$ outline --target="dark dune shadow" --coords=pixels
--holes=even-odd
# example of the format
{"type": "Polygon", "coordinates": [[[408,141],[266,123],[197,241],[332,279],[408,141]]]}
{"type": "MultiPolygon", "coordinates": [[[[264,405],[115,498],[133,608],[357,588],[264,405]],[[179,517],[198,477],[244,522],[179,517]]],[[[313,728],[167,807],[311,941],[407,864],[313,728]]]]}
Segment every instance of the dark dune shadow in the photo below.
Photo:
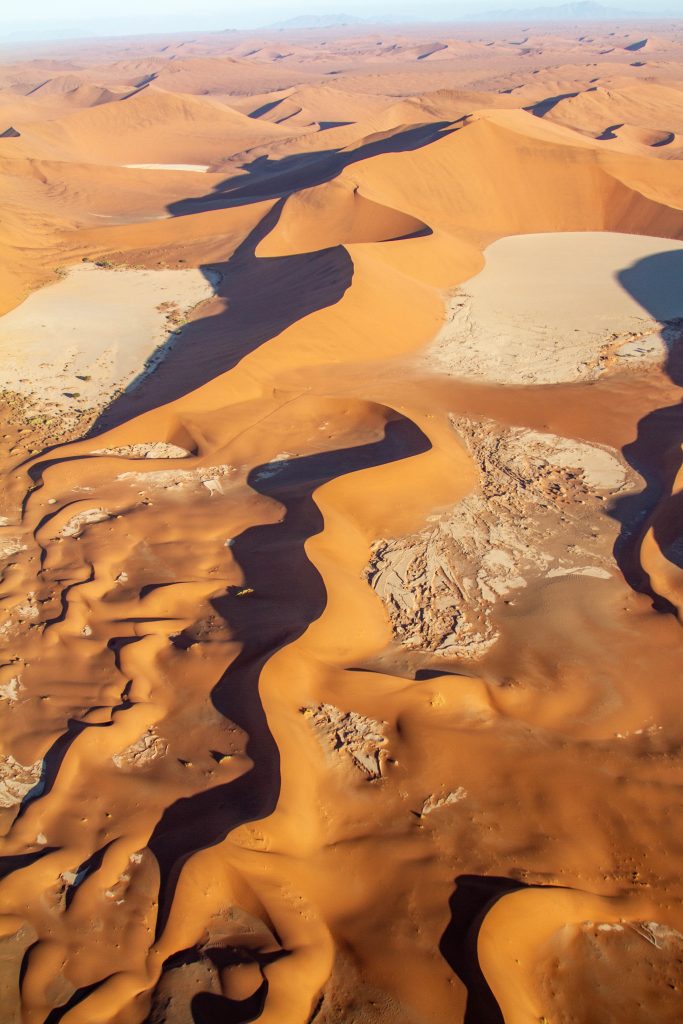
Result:
{"type": "MultiPolygon", "coordinates": [[[[181,397],[234,367],[246,355],[308,315],[338,302],[352,282],[353,263],[346,249],[340,245],[308,253],[279,257],[256,257],[257,246],[277,224],[286,198],[294,191],[332,179],[348,165],[374,155],[418,149],[450,133],[459,122],[442,122],[412,127],[387,138],[372,140],[350,153],[337,150],[295,155],[274,161],[265,155],[252,161],[244,175],[221,182],[211,195],[170,204],[167,209],[174,216],[246,204],[274,198],[280,199],[226,262],[201,267],[218,296],[227,307],[216,315],[188,323],[178,336],[172,334],[156,351],[144,370],[102,411],[86,436],[94,437],[148,411],[181,397]]],[[[427,226],[403,237],[409,238],[432,233],[427,226]]]]}
{"type": "Polygon", "coordinates": [[[228,307],[214,316],[189,323],[167,351],[154,372],[136,380],[102,412],[91,429],[89,436],[95,436],[132,418],[187,394],[234,367],[243,357],[306,316],[339,301],[351,283],[354,265],[346,249],[340,246],[300,255],[261,258],[254,255],[258,244],[274,228],[283,206],[279,203],[262,220],[226,263],[211,266],[210,271],[219,271],[221,278],[214,290],[228,307]]]}
{"type": "Polygon", "coordinates": [[[320,121],[318,123],[319,131],[322,132],[327,131],[334,128],[341,127],[347,127],[355,123],[351,121],[320,121]]]}
{"type": "Polygon", "coordinates": [[[456,878],[456,888],[449,902],[451,918],[439,945],[440,953],[467,989],[467,1001],[463,1024],[504,1024],[504,1018],[480,966],[477,947],[478,936],[485,917],[494,904],[506,894],[528,887],[523,883],[504,877],[469,875],[463,875],[456,878]]]}
{"type": "Polygon", "coordinates": [[[45,856],[53,853],[59,849],[59,847],[44,846],[38,850],[21,854],[9,855],[0,856],[0,881],[14,872],[32,865],[45,856]]]}
{"type": "Polygon", "coordinates": [[[284,97],[283,97],[265,103],[247,115],[251,118],[258,120],[266,114],[277,108],[278,106],[282,105],[284,101],[284,97]]]}
{"type": "Polygon", "coordinates": [[[257,1020],[261,1016],[266,1002],[268,987],[265,981],[253,996],[243,1000],[228,999],[216,994],[205,992],[199,993],[192,998],[191,1009],[193,1024],[248,1024],[257,1020]]]}
{"type": "MultiPolygon", "coordinates": [[[[238,779],[176,802],[163,813],[148,843],[160,869],[158,938],[165,926],[182,866],[193,853],[219,843],[238,825],[265,817],[275,809],[280,789],[279,751],[267,723],[257,686],[262,668],[271,656],[296,639],[323,613],[327,601],[324,581],[303,550],[306,540],[323,530],[323,518],[313,498],[314,489],[340,476],[429,451],[430,442],[414,423],[394,412],[380,440],[254,468],[247,481],[257,491],[280,502],[286,511],[278,523],[252,527],[235,539],[232,551],[254,596],[238,597],[240,588],[231,588],[227,595],[211,602],[229,626],[242,651],[213,689],[211,699],[218,712],[249,734],[246,751],[254,766],[238,779]]],[[[259,1019],[268,991],[266,978],[255,994],[244,1000],[232,1000],[209,992],[196,993],[189,1008],[195,1024],[210,1024],[218,1020],[240,1024],[259,1019]]],[[[65,1004],[50,1011],[47,1022],[55,1024],[105,982],[107,978],[76,990],[65,1004]]],[[[207,953],[220,968],[225,957],[238,955],[241,951],[216,948],[207,953]]],[[[47,849],[25,860],[10,857],[4,866],[9,873],[45,854],[47,849]]],[[[74,737],[71,729],[58,741],[60,760],[74,737]]],[[[260,966],[289,953],[284,949],[260,957],[260,966]]],[[[98,851],[93,862],[81,865],[89,872],[97,867],[98,851]]],[[[75,734],[87,725],[75,723],[75,734]]],[[[24,957],[24,970],[28,960],[30,949],[24,957]]]]}
{"type": "Polygon", "coordinates": [[[596,86],[585,90],[560,94],[550,97],[524,108],[524,110],[531,113],[537,117],[542,118],[551,111],[564,100],[575,98],[582,94],[582,92],[591,92],[596,91],[596,86]]]}
{"type": "Polygon", "coordinates": [[[232,551],[244,574],[245,586],[254,590],[249,596],[238,596],[239,587],[213,602],[216,611],[229,625],[234,636],[242,645],[241,652],[212,691],[214,708],[249,735],[247,751],[254,767],[238,779],[174,803],[164,813],[153,832],[149,845],[160,866],[159,933],[166,923],[180,869],[193,853],[221,842],[229,832],[241,824],[268,816],[276,806],[280,785],[279,752],[268,726],[257,687],[263,665],[280,649],[296,640],[322,613],[327,602],[324,581],[305,553],[305,541],[323,530],[323,518],[313,498],[314,489],[337,477],[425,452],[431,447],[425,435],[409,420],[398,416],[387,423],[382,440],[255,468],[247,480],[255,490],[282,503],[286,512],[280,522],[249,528],[235,540],[232,551]]]}
{"type": "Polygon", "coordinates": [[[337,176],[347,167],[359,161],[378,155],[410,151],[421,148],[451,133],[458,122],[443,121],[413,126],[390,136],[371,140],[350,151],[336,149],[291,155],[274,161],[266,155],[258,157],[243,167],[245,173],[219,183],[210,194],[203,197],[186,199],[170,204],[168,208],[173,216],[182,216],[203,211],[221,209],[276,198],[285,198],[294,192],[321,184],[337,176]]]}
{"type": "Polygon", "coordinates": [[[596,141],[607,141],[616,139],[618,137],[616,133],[619,130],[624,127],[624,123],[616,123],[606,128],[605,128],[601,134],[596,137],[596,141]]]}
{"type": "Polygon", "coordinates": [[[659,140],[655,142],[651,143],[651,148],[662,148],[670,145],[674,142],[676,138],[676,133],[669,131],[659,140]]]}
{"type": "MultiPolygon", "coordinates": [[[[246,1024],[259,1018],[265,1005],[269,986],[263,972],[265,967],[289,955],[288,951],[283,949],[267,952],[239,949],[229,946],[193,946],[172,955],[164,962],[164,972],[171,971],[208,960],[216,971],[245,964],[258,966],[261,973],[262,981],[251,995],[241,999],[225,997],[212,991],[200,991],[192,996],[189,1007],[193,1024],[246,1024]]],[[[166,1012],[169,996],[163,993],[158,1001],[153,1002],[152,1010],[148,1020],[150,1024],[160,1024],[167,1019],[166,1012]]]]}
{"type": "MultiPolygon", "coordinates": [[[[652,597],[655,608],[662,611],[673,611],[672,606],[653,592],[650,582],[639,561],[640,542],[655,507],[666,514],[658,517],[654,524],[657,543],[666,550],[667,556],[683,568],[683,550],[675,545],[676,537],[664,536],[662,523],[681,523],[680,514],[683,509],[683,497],[670,497],[675,477],[681,465],[681,444],[683,440],[683,404],[679,403],[652,411],[639,421],[636,440],[623,448],[623,454],[630,466],[645,479],[645,488],[640,492],[617,499],[609,513],[622,525],[614,550],[616,559],[630,587],[652,597]]],[[[617,274],[620,284],[661,326],[661,335],[667,350],[665,369],[671,381],[680,388],[683,384],[683,250],[673,250],[643,258],[617,274]]]]}
{"type": "Polygon", "coordinates": [[[108,980],[110,976],[99,981],[79,989],[61,1006],[53,1008],[44,1019],[44,1024],[60,1024],[68,1012],[80,1004],[102,984],[108,980]]]}
{"type": "MultiPolygon", "coordinates": [[[[114,723],[114,714],[127,710],[133,707],[128,697],[130,682],[123,689],[120,703],[111,707],[111,720],[103,722],[92,722],[70,717],[66,723],[66,728],[51,745],[43,756],[40,778],[34,787],[26,794],[22,800],[15,820],[20,820],[32,803],[47,796],[53,789],[64,761],[72,745],[85,730],[96,729],[109,729],[114,723]]],[[[122,638],[123,643],[137,642],[139,638],[122,638]]],[[[118,669],[120,663],[115,652],[115,660],[118,669]]]]}

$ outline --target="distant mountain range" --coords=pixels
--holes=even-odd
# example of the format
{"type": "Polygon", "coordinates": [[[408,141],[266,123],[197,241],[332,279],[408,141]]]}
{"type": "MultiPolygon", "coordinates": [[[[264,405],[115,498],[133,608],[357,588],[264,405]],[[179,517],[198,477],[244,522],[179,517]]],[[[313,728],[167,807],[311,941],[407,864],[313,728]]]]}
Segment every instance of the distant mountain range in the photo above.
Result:
{"type": "Polygon", "coordinates": [[[587,0],[580,0],[580,2],[566,3],[554,6],[541,6],[533,8],[526,8],[488,11],[477,16],[477,20],[520,21],[536,22],[541,21],[564,21],[568,20],[587,21],[612,21],[616,19],[639,19],[666,16],[666,12],[623,10],[587,0]]]}
{"type": "Polygon", "coordinates": [[[317,15],[302,15],[268,25],[268,29],[323,29],[358,24],[362,24],[365,19],[356,16],[341,14],[317,15]]]}
{"type": "Polygon", "coordinates": [[[258,25],[258,5],[252,13],[246,7],[227,30],[221,14],[206,15],[189,13],[161,18],[143,14],[129,17],[109,16],[21,22],[20,18],[6,22],[0,17],[0,47],[10,47],[18,42],[150,34],[165,34],[183,32],[243,31],[270,30],[295,31],[305,29],[323,30],[346,26],[406,25],[418,22],[460,23],[465,22],[523,22],[644,20],[662,17],[681,18],[680,1],[678,12],[665,7],[674,0],[632,0],[652,8],[648,11],[628,10],[589,0],[539,6],[490,10],[484,3],[466,0],[454,5],[452,0],[427,0],[406,10],[402,8],[403,0],[394,0],[390,11],[386,0],[368,0],[367,15],[363,17],[344,13],[328,14],[305,14],[267,25],[258,25]],[[373,9],[373,2],[381,3],[380,11],[373,9]],[[461,4],[465,2],[471,5],[467,11],[461,4]]]}
{"type": "Polygon", "coordinates": [[[533,7],[490,10],[474,10],[450,15],[442,2],[432,5],[428,1],[420,13],[414,12],[410,14],[396,12],[392,17],[378,15],[366,18],[345,14],[310,14],[294,17],[265,26],[268,30],[324,29],[336,27],[383,23],[407,24],[412,22],[441,20],[445,22],[472,21],[482,22],[507,21],[513,22],[594,21],[607,21],[664,17],[681,17],[673,12],[665,9],[642,11],[617,8],[591,0],[577,0],[579,1],[533,7]]]}

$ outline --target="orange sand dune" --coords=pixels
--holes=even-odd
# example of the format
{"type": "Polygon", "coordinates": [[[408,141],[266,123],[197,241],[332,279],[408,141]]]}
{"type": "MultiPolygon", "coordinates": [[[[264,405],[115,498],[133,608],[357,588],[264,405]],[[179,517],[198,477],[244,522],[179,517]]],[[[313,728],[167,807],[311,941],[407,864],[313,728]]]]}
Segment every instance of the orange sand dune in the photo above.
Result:
{"type": "MultiPolygon", "coordinates": [[[[4,216],[0,231],[0,243],[6,254],[7,273],[3,277],[0,293],[0,302],[6,311],[26,296],[30,289],[56,279],[69,263],[86,258],[105,258],[118,249],[117,226],[128,226],[129,247],[137,252],[138,263],[154,267],[172,265],[192,257],[180,249],[190,249],[197,234],[211,239],[222,254],[229,246],[230,229],[225,224],[254,219],[251,210],[234,210],[208,224],[200,216],[191,226],[169,219],[167,206],[191,196],[202,197],[211,181],[217,184],[225,180],[223,175],[189,174],[100,166],[94,175],[92,165],[13,159],[2,163],[6,193],[4,216]],[[169,249],[159,250],[157,239],[175,239],[173,258],[169,261],[169,249]],[[53,203],[56,192],[62,196],[58,214],[53,203]],[[85,231],[86,243],[79,244],[80,231],[85,231]]],[[[193,263],[198,266],[207,253],[203,250],[193,263]]],[[[124,262],[124,256],[119,252],[113,262],[124,262]]]]}
{"type": "Polygon", "coordinates": [[[642,83],[638,85],[628,85],[621,88],[596,88],[559,101],[545,116],[554,122],[572,127],[598,137],[609,137],[611,131],[616,132],[625,125],[637,127],[662,137],[652,141],[650,146],[665,139],[668,133],[680,133],[683,126],[680,113],[681,92],[669,86],[642,83]]]}
{"type": "Polygon", "coordinates": [[[167,162],[171,163],[214,162],[247,148],[278,138],[282,133],[277,126],[261,125],[211,100],[167,93],[149,85],[125,99],[78,112],[61,119],[27,127],[11,152],[33,157],[91,163],[167,162]]]}
{"type": "Polygon", "coordinates": [[[75,109],[92,107],[122,98],[130,93],[129,89],[119,92],[86,83],[79,82],[71,87],[50,89],[54,82],[50,81],[27,94],[4,94],[0,108],[0,120],[8,124],[16,122],[24,125],[33,122],[54,119],[67,115],[75,109]]]}
{"type": "Polygon", "coordinates": [[[0,532],[0,1024],[238,1024],[367,1024],[672,1022],[679,1020],[683,947],[679,797],[681,782],[681,327],[683,184],[677,169],[682,25],[612,25],[388,26],[37,44],[0,69],[0,114],[16,131],[0,137],[2,406],[0,532]]]}

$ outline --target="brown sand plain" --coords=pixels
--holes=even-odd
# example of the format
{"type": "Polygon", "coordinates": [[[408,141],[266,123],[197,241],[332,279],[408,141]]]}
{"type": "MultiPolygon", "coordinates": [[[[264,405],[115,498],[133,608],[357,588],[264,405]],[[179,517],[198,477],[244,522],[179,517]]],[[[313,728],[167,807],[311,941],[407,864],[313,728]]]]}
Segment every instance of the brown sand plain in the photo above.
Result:
{"type": "Polygon", "coordinates": [[[0,349],[2,353],[0,713],[0,1021],[4,1024],[307,1024],[577,1024],[679,1022],[683,995],[683,713],[681,709],[683,273],[683,24],[444,26],[181,36],[35,45],[0,55],[0,349]]]}

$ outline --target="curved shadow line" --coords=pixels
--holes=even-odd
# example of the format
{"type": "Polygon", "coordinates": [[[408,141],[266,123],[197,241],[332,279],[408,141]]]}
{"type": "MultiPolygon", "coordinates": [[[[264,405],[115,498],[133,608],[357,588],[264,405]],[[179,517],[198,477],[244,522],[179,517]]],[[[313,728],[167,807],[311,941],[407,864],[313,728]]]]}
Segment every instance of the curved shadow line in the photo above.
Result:
{"type": "MultiPolygon", "coordinates": [[[[668,513],[679,511],[683,498],[672,494],[675,479],[683,463],[681,448],[683,441],[683,402],[657,409],[643,417],[638,423],[636,439],[621,450],[629,465],[646,481],[643,491],[616,499],[608,513],[620,523],[620,532],[614,547],[614,556],[626,580],[631,588],[650,597],[656,610],[663,612],[677,612],[672,604],[653,590],[649,577],[640,562],[640,548],[645,532],[652,525],[658,545],[666,547],[670,546],[672,538],[666,535],[665,523],[672,521],[671,514],[652,516],[665,505],[668,513]]],[[[644,257],[617,274],[620,285],[661,325],[660,336],[666,348],[665,373],[678,388],[683,387],[683,319],[675,315],[682,302],[674,298],[683,292],[683,250],[677,249],[644,257]]],[[[683,550],[678,557],[673,553],[679,567],[683,568],[683,550]]]]}
{"type": "MultiPolygon", "coordinates": [[[[151,372],[143,371],[98,416],[84,437],[93,438],[150,410],[174,401],[234,367],[242,358],[309,314],[337,303],[351,284],[354,264],[344,246],[339,245],[308,253],[279,257],[256,257],[256,249],[279,220],[286,198],[294,192],[332,179],[349,165],[372,156],[420,149],[460,129],[465,119],[413,126],[386,138],[372,140],[349,152],[337,150],[308,154],[298,154],[275,161],[264,155],[248,164],[248,174],[219,184],[210,196],[171,203],[167,208],[171,216],[183,216],[209,209],[248,205],[271,199],[278,200],[226,262],[199,267],[228,308],[212,317],[189,322],[178,336],[171,334],[154,352],[167,348],[164,357],[151,372]],[[241,180],[250,175],[248,186],[241,180]]],[[[63,459],[41,457],[39,463],[31,461],[28,472],[35,485],[46,469],[63,459]]],[[[428,225],[393,241],[399,241],[432,234],[428,225]]],[[[64,446],[60,444],[48,447],[43,455],[50,455],[64,446]]]]}
{"type": "MultiPolygon", "coordinates": [[[[49,794],[54,787],[64,760],[74,742],[86,729],[106,729],[115,724],[114,714],[128,710],[134,706],[127,696],[131,685],[129,681],[122,689],[120,703],[110,707],[110,720],[105,722],[90,722],[70,717],[66,724],[66,730],[60,734],[47,751],[43,758],[40,778],[34,787],[26,794],[21,802],[13,825],[24,815],[31,804],[49,794]]],[[[120,671],[117,652],[115,654],[116,668],[120,671]]],[[[135,637],[129,642],[134,642],[140,638],[135,637]]]]}
{"type": "Polygon", "coordinates": [[[232,551],[254,595],[238,598],[236,590],[211,602],[220,616],[228,623],[242,650],[212,691],[213,707],[249,735],[246,751],[254,767],[235,780],[176,802],[163,813],[148,844],[160,866],[159,935],[165,926],[181,868],[193,853],[220,843],[228,833],[244,823],[268,816],[276,807],[280,789],[279,750],[269,729],[257,687],[263,666],[279,650],[297,640],[325,609],[327,596],[322,577],[305,553],[305,541],[323,530],[324,521],[312,493],[323,484],[349,473],[424,453],[430,449],[430,442],[413,422],[395,413],[378,441],[283,462],[273,474],[273,464],[258,467],[249,474],[248,482],[256,491],[280,502],[286,510],[281,522],[248,528],[235,541],[232,551]]]}
{"type": "Polygon", "coordinates": [[[505,1024],[501,1010],[480,965],[477,946],[480,929],[488,912],[506,894],[529,887],[524,883],[505,877],[470,875],[462,875],[455,878],[456,888],[449,901],[451,917],[439,944],[439,952],[467,989],[467,1001],[463,1024],[505,1024]]]}
{"type": "Polygon", "coordinates": [[[223,301],[225,308],[215,314],[188,323],[152,373],[142,374],[102,411],[86,436],[94,437],[131,419],[186,395],[235,367],[244,357],[309,315],[336,304],[351,285],[355,268],[349,253],[340,245],[308,253],[278,257],[257,257],[256,248],[275,226],[282,212],[283,202],[278,202],[260,221],[227,261],[201,267],[206,276],[220,272],[220,280],[215,285],[215,295],[223,301]]]}
{"type": "Polygon", "coordinates": [[[273,161],[267,154],[241,166],[245,173],[218,183],[210,194],[169,204],[168,209],[172,216],[179,217],[198,212],[241,206],[272,199],[284,199],[295,192],[325,183],[335,178],[349,166],[366,159],[381,155],[417,150],[456,131],[464,120],[442,121],[411,126],[388,136],[368,140],[353,150],[336,149],[294,154],[273,161]]]}

